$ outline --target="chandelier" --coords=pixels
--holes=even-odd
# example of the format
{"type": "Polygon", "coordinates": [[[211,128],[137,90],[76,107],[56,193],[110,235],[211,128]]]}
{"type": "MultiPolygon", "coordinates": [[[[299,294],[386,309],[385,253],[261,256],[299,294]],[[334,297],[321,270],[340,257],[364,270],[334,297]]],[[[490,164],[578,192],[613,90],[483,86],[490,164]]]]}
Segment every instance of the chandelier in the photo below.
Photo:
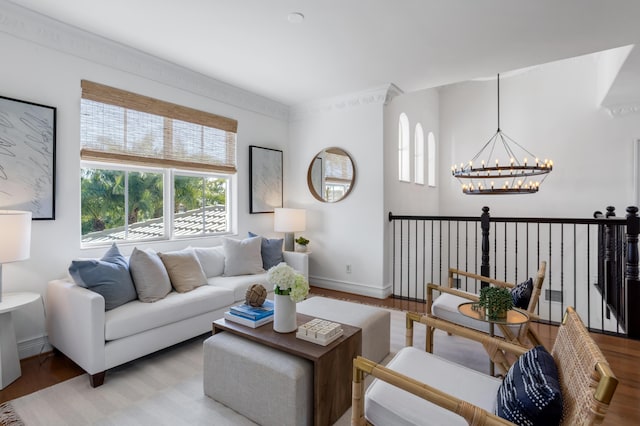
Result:
{"type": "Polygon", "coordinates": [[[500,75],[497,74],[497,117],[498,127],[496,132],[469,162],[451,166],[452,175],[461,182],[463,194],[474,195],[528,194],[538,192],[540,185],[553,169],[553,161],[547,159],[541,160],[503,132],[500,127],[500,75]]]}

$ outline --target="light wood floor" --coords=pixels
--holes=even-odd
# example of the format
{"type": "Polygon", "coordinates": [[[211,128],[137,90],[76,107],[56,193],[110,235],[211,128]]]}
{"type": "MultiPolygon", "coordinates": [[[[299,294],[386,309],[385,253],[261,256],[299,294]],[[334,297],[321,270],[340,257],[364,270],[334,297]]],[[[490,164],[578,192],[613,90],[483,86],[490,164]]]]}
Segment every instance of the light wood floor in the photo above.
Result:
{"type": "MultiPolygon", "coordinates": [[[[613,370],[620,382],[612,402],[604,424],[609,425],[636,425],[640,423],[640,341],[626,339],[594,333],[593,337],[607,358],[613,370]]],[[[11,400],[63,381],[84,373],[77,365],[64,356],[58,353],[47,353],[39,356],[21,360],[22,376],[12,384],[0,391],[0,403],[11,400]]],[[[384,300],[312,287],[312,293],[329,297],[345,299],[402,310],[407,310],[425,313],[425,304],[389,298],[384,300]]],[[[546,347],[551,347],[557,331],[556,327],[539,324],[533,324],[546,347]]]]}

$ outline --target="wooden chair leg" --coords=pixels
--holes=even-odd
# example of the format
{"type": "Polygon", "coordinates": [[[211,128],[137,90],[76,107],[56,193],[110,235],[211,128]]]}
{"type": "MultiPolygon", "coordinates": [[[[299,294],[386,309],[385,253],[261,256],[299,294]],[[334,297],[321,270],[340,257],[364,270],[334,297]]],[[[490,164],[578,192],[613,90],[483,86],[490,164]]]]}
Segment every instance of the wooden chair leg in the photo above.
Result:
{"type": "Polygon", "coordinates": [[[353,372],[352,393],[352,416],[351,425],[354,426],[367,425],[364,416],[364,372],[354,366],[353,372]]]}
{"type": "Polygon", "coordinates": [[[426,341],[425,348],[426,352],[433,353],[433,343],[435,328],[428,325],[426,325],[426,341]]]}

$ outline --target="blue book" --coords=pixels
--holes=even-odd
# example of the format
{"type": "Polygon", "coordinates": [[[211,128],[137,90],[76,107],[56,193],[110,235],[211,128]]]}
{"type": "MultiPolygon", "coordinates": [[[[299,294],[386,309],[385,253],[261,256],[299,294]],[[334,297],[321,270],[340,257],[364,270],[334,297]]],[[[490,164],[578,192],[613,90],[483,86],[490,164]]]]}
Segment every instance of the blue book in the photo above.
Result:
{"type": "Polygon", "coordinates": [[[230,308],[230,312],[236,315],[244,317],[250,319],[254,321],[273,315],[274,309],[274,303],[270,300],[265,300],[262,306],[258,307],[254,307],[246,304],[237,305],[230,308]]]}

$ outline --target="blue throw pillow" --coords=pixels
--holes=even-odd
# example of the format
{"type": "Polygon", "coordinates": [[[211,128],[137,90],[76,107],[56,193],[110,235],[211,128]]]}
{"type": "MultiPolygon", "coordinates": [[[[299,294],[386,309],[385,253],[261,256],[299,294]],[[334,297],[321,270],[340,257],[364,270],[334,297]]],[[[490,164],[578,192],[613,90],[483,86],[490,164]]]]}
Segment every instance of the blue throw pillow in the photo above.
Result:
{"type": "Polygon", "coordinates": [[[523,309],[527,309],[530,301],[533,289],[533,281],[531,277],[527,280],[517,285],[511,289],[511,293],[513,301],[515,307],[523,309]]]}
{"type": "MultiPolygon", "coordinates": [[[[283,251],[283,239],[269,239],[262,237],[261,244],[261,253],[263,264],[263,268],[267,270],[274,266],[278,265],[279,263],[284,262],[283,251]]],[[[248,231],[249,238],[257,237],[258,235],[248,231]]]]}
{"type": "Polygon", "coordinates": [[[105,310],[111,310],[130,301],[137,299],[137,294],[130,274],[127,260],[119,251],[115,243],[111,247],[100,260],[73,260],[69,269],[69,273],[77,285],[81,286],[100,294],[105,298],[105,310]]]}
{"type": "Polygon", "coordinates": [[[503,382],[498,389],[497,399],[496,414],[503,418],[519,425],[558,425],[561,419],[563,405],[558,373],[554,359],[543,346],[537,346],[524,354],[512,365],[503,382]]]}

